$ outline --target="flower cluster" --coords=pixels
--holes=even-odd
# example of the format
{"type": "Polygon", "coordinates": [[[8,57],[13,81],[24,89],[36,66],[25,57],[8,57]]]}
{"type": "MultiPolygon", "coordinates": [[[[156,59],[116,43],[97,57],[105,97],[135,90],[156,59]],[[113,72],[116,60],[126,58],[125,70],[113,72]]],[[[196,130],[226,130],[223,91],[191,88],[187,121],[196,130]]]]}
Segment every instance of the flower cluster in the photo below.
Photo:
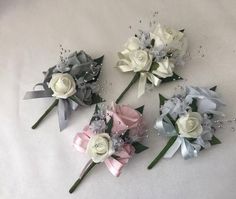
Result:
{"type": "Polygon", "coordinates": [[[183,64],[183,59],[186,53],[187,49],[187,42],[186,38],[184,34],[184,30],[179,31],[172,28],[167,28],[162,26],[158,23],[154,30],[155,31],[148,32],[140,31],[139,34],[134,37],[129,38],[125,45],[125,49],[118,53],[119,59],[117,63],[117,67],[123,72],[128,72],[133,71],[139,75],[139,84],[138,97],[144,94],[146,82],[151,83],[155,86],[157,86],[162,82],[166,82],[176,80],[182,78],[175,74],[174,71],[175,66],[183,64]]]}
{"type": "Polygon", "coordinates": [[[138,142],[140,146],[141,145],[138,141],[143,137],[146,132],[144,126],[142,114],[138,111],[128,106],[122,105],[113,104],[111,108],[105,108],[105,110],[101,107],[97,106],[95,113],[91,121],[89,126],[85,127],[82,133],[77,134],[74,140],[74,145],[77,150],[81,152],[86,152],[91,159],[96,163],[105,162],[107,166],[110,165],[110,162],[120,162],[120,166],[118,170],[113,170],[116,168],[108,169],[116,176],[120,175],[120,170],[124,162],[126,163],[136,150],[135,149],[138,142]]]}
{"type": "Polygon", "coordinates": [[[103,59],[103,56],[97,59],[93,59],[83,51],[75,52],[71,54],[65,59],[61,60],[61,62],[53,67],[49,68],[47,72],[44,72],[45,76],[42,83],[38,83],[35,87],[42,86],[42,90],[37,90],[31,91],[26,93],[24,99],[28,99],[50,97],[54,97],[55,101],[43,115],[32,127],[33,129],[36,128],[41,121],[54,107],[58,105],[58,113],[60,130],[63,130],[67,125],[68,121],[71,111],[73,111],[79,106],[86,106],[103,101],[101,97],[97,94],[98,90],[98,87],[96,82],[100,73],[102,63],[103,59]]]}
{"type": "MultiPolygon", "coordinates": [[[[220,140],[214,135],[216,128],[215,130],[213,119],[214,115],[223,116],[223,115],[219,110],[220,107],[224,105],[215,91],[216,87],[210,89],[197,87],[186,87],[181,93],[174,95],[171,99],[167,99],[160,95],[160,109],[161,117],[156,122],[155,127],[160,134],[171,138],[163,150],[161,154],[163,154],[164,158],[170,158],[176,153],[179,148],[181,148],[181,153],[185,160],[186,159],[196,157],[200,151],[204,149],[208,149],[212,145],[219,144],[220,140]]],[[[149,169],[153,167],[159,160],[162,156],[159,155],[149,166],[149,169]]]]}
{"type": "MultiPolygon", "coordinates": [[[[142,114],[143,110],[143,106],[137,109],[134,109],[128,106],[122,105],[113,104],[110,108],[100,106],[96,106],[95,112],[93,116],[89,125],[84,128],[83,132],[77,134],[74,140],[74,145],[77,150],[81,152],[87,153],[91,160],[91,164],[95,164],[103,162],[105,163],[109,171],[115,176],[119,176],[123,167],[135,153],[139,153],[147,149],[147,147],[138,142],[145,136],[146,132],[142,114]]],[[[71,193],[76,188],[73,185],[71,193]]],[[[79,178],[82,179],[83,175],[79,178]]]]}

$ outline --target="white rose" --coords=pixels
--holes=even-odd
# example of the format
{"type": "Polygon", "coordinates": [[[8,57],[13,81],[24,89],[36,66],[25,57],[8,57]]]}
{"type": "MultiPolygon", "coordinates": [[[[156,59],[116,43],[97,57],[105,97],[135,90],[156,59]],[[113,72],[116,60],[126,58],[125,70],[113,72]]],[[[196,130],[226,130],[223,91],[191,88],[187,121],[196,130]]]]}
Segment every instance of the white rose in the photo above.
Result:
{"type": "Polygon", "coordinates": [[[184,116],[180,117],[177,121],[177,125],[179,130],[179,134],[183,136],[183,137],[190,138],[195,138],[199,137],[202,133],[203,132],[203,128],[201,124],[202,120],[202,119],[201,115],[197,112],[191,112],[184,116]]]}
{"type": "Polygon", "coordinates": [[[130,38],[129,38],[127,42],[125,44],[125,48],[129,50],[129,51],[138,50],[140,46],[140,40],[136,37],[132,37],[130,38]]]}
{"type": "Polygon", "coordinates": [[[175,41],[179,41],[183,38],[184,34],[181,32],[172,28],[169,28],[163,27],[158,23],[155,29],[150,35],[152,39],[155,39],[155,46],[167,46],[173,42],[175,41]]]}
{"type": "Polygon", "coordinates": [[[162,78],[165,78],[173,76],[174,63],[173,65],[172,61],[171,63],[168,58],[165,59],[160,62],[157,62],[159,66],[158,65],[157,69],[153,70],[152,73],[157,75],[162,78]]]}
{"type": "Polygon", "coordinates": [[[96,163],[102,162],[113,154],[114,152],[112,141],[110,137],[107,133],[101,133],[99,134],[94,135],[96,136],[91,137],[88,143],[87,148],[87,152],[91,159],[96,163]]]}
{"type": "Polygon", "coordinates": [[[129,55],[130,63],[130,65],[134,72],[143,71],[147,71],[149,70],[152,63],[152,56],[147,53],[146,51],[142,50],[134,50],[136,51],[131,51],[129,55]]]}
{"type": "Polygon", "coordinates": [[[124,46],[125,48],[124,50],[118,53],[118,55],[120,58],[121,59],[127,59],[129,58],[129,54],[131,51],[138,50],[140,47],[140,40],[136,37],[130,37],[127,42],[126,42],[124,46]]]}
{"type": "Polygon", "coordinates": [[[55,73],[57,74],[53,74],[51,79],[49,83],[49,87],[52,89],[53,93],[52,97],[53,96],[58,98],[62,98],[65,99],[75,94],[76,92],[76,85],[75,81],[71,75],[67,73],[55,73]]]}

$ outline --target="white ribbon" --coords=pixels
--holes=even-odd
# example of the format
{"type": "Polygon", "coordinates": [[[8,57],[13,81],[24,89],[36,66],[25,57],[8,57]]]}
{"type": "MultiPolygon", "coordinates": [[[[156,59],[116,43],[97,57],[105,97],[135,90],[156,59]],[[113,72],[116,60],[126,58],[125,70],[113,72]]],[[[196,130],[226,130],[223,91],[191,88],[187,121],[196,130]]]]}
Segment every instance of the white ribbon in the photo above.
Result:
{"type": "Polygon", "coordinates": [[[164,158],[172,158],[173,156],[178,150],[181,146],[181,153],[184,159],[189,159],[195,157],[197,157],[198,153],[198,150],[195,149],[194,145],[191,144],[188,140],[183,137],[178,136],[174,143],[173,144],[166,153],[165,152],[164,158]]]}
{"type": "Polygon", "coordinates": [[[155,86],[157,86],[161,83],[161,79],[160,79],[156,76],[149,72],[142,72],[141,71],[140,76],[138,87],[138,97],[141,97],[145,92],[145,90],[147,79],[155,86]]]}

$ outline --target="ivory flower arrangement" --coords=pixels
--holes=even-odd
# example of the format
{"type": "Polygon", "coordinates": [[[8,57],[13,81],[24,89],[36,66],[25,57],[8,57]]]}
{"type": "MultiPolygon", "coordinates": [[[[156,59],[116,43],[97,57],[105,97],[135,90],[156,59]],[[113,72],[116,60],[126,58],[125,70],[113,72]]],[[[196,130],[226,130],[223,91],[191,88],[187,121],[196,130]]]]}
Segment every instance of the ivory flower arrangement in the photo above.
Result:
{"type": "Polygon", "coordinates": [[[148,167],[149,170],[154,167],[162,157],[166,158],[170,158],[177,152],[180,147],[181,153],[184,159],[192,158],[197,156],[201,150],[210,148],[213,145],[221,143],[219,139],[214,135],[216,130],[213,119],[215,115],[220,116],[224,116],[219,110],[220,107],[224,105],[219,96],[216,92],[216,86],[210,89],[197,87],[191,87],[189,86],[181,92],[168,99],[160,95],[160,119],[157,119],[156,123],[154,127],[158,132],[161,135],[168,137],[169,141],[163,149],[159,154],[152,162],[148,167]]]}
{"type": "Polygon", "coordinates": [[[35,85],[35,87],[41,86],[43,89],[39,90],[30,91],[25,94],[24,99],[30,99],[50,97],[55,99],[51,105],[39,119],[32,127],[34,130],[53,108],[57,106],[60,130],[62,130],[67,126],[68,122],[71,112],[75,110],[80,106],[87,106],[103,101],[103,100],[98,94],[98,87],[96,82],[99,76],[103,60],[103,56],[97,59],[93,59],[87,54],[83,51],[75,52],[69,55],[65,60],[63,57],[60,63],[48,69],[48,71],[43,73],[45,76],[43,82],[35,85]]]}
{"type": "Polygon", "coordinates": [[[76,188],[91,169],[96,165],[104,162],[111,174],[117,177],[119,176],[124,165],[128,163],[129,159],[136,153],[140,153],[148,148],[140,143],[141,139],[145,136],[146,132],[145,126],[142,114],[144,106],[134,109],[128,106],[122,105],[112,104],[112,107],[100,106],[96,105],[95,112],[88,126],[86,126],[82,132],[77,134],[74,140],[74,146],[79,152],[86,153],[90,159],[90,160],[85,167],[82,172],[78,180],[74,184],[71,188],[69,192],[73,193],[76,188]]]}
{"type": "Polygon", "coordinates": [[[156,87],[163,83],[182,79],[180,76],[174,73],[175,66],[184,64],[183,60],[187,50],[187,40],[183,30],[176,30],[172,28],[167,28],[162,26],[158,23],[154,30],[150,32],[141,31],[136,35],[128,39],[124,46],[124,50],[118,53],[119,59],[116,66],[123,72],[133,72],[134,76],[130,83],[127,87],[122,93],[119,97],[116,102],[118,103],[125,94],[134,83],[138,81],[138,97],[142,96],[145,92],[145,87],[147,83],[151,84],[156,87]]]}

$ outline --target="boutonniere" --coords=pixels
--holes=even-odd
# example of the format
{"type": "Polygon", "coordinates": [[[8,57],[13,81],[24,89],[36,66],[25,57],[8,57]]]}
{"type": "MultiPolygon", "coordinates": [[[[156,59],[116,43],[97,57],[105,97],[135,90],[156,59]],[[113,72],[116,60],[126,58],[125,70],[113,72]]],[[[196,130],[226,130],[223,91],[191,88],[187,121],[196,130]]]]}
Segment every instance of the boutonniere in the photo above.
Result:
{"type": "Polygon", "coordinates": [[[87,54],[83,51],[78,52],[74,52],[64,59],[61,55],[61,62],[58,64],[48,69],[44,74],[45,76],[43,82],[36,84],[34,88],[41,86],[43,88],[40,90],[36,90],[30,91],[25,94],[24,99],[29,99],[50,97],[55,99],[52,104],[32,127],[34,130],[53,108],[57,106],[60,130],[62,130],[67,126],[68,120],[72,111],[76,110],[80,106],[87,106],[104,101],[98,94],[97,80],[99,76],[103,60],[103,56],[97,59],[93,59],[87,54]]]}
{"type": "Polygon", "coordinates": [[[213,119],[215,115],[220,116],[224,116],[224,114],[218,110],[224,104],[219,97],[219,96],[216,92],[216,86],[210,89],[197,87],[187,87],[184,89],[183,87],[181,92],[168,99],[160,95],[160,119],[157,119],[156,123],[154,127],[158,132],[158,134],[163,135],[169,137],[169,141],[163,149],[155,159],[151,163],[148,167],[149,170],[154,167],[162,157],[167,158],[171,158],[180,148],[182,157],[185,159],[193,158],[197,156],[201,150],[207,149],[213,145],[220,144],[220,140],[214,135],[217,127],[215,126],[217,122],[213,119]]]}
{"type": "Polygon", "coordinates": [[[118,103],[123,96],[133,84],[137,81],[139,81],[138,86],[138,97],[142,96],[145,92],[145,86],[147,82],[157,87],[162,83],[183,79],[180,76],[174,73],[175,66],[183,64],[183,59],[186,53],[187,49],[187,40],[184,33],[184,30],[176,30],[172,28],[167,28],[162,26],[158,23],[154,30],[150,32],[141,31],[133,37],[129,38],[125,45],[125,49],[118,53],[119,59],[117,63],[117,67],[123,72],[131,72],[135,73],[133,78],[128,86],[119,97],[116,102],[118,103]]]}
{"type": "Polygon", "coordinates": [[[136,153],[140,153],[148,148],[139,142],[142,138],[146,136],[146,129],[144,123],[142,114],[144,106],[134,109],[128,106],[114,104],[110,107],[100,106],[96,105],[95,112],[91,120],[89,125],[84,128],[83,132],[77,134],[74,140],[74,147],[80,152],[86,153],[89,157],[91,159],[84,168],[78,180],[74,184],[68,192],[73,193],[76,188],[91,169],[96,165],[104,162],[111,174],[117,177],[119,176],[124,165],[128,163],[129,159],[136,153]]]}

